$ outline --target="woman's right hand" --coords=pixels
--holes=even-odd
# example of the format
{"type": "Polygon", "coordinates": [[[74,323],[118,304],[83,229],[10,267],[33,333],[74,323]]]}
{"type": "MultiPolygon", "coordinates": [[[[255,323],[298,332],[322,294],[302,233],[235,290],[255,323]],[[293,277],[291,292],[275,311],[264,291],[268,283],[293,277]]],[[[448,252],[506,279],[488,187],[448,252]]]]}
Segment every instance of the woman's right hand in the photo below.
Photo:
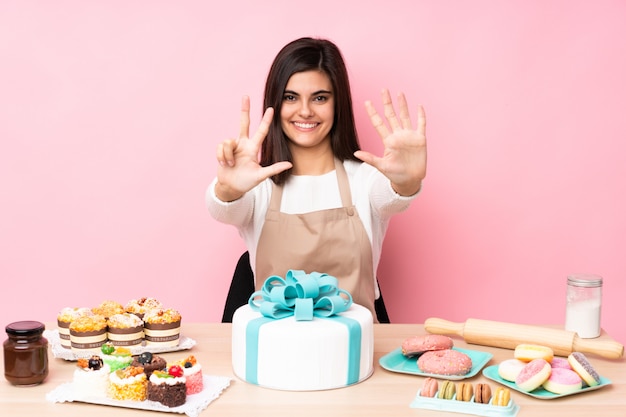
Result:
{"type": "Polygon", "coordinates": [[[217,181],[215,188],[216,196],[221,200],[227,202],[237,200],[247,192],[266,179],[292,167],[291,163],[286,161],[278,162],[263,168],[259,163],[259,152],[262,144],[268,134],[274,113],[273,108],[267,108],[259,126],[253,136],[249,138],[250,115],[250,97],[244,96],[242,100],[240,124],[240,131],[238,139],[229,139],[218,144],[216,154],[218,162],[217,181]]]}

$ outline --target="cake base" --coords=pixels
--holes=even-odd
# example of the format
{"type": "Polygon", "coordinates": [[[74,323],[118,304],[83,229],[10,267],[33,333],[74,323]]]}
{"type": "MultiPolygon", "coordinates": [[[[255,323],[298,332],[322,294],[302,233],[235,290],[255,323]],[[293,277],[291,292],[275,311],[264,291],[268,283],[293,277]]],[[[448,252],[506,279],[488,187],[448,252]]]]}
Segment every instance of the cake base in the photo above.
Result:
{"type": "Polygon", "coordinates": [[[314,317],[312,321],[296,321],[293,316],[277,320],[265,318],[258,312],[253,311],[249,305],[242,306],[234,314],[232,324],[232,364],[235,375],[244,381],[268,388],[293,391],[308,391],[341,388],[361,382],[368,378],[373,372],[374,339],[373,334],[373,319],[369,310],[359,305],[353,304],[348,310],[340,314],[327,318],[314,317]]]}

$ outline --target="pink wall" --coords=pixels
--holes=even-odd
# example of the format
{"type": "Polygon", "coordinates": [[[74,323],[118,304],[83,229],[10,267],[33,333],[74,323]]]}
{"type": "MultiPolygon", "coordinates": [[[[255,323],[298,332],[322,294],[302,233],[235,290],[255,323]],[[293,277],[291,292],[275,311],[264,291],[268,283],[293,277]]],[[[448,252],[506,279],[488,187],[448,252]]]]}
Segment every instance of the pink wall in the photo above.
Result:
{"type": "Polygon", "coordinates": [[[301,7],[290,1],[257,2],[153,1],[122,2],[46,1],[4,1],[0,3],[0,276],[5,287],[0,308],[1,324],[20,319],[54,320],[57,310],[68,305],[92,305],[110,297],[122,301],[150,294],[181,310],[188,321],[218,321],[234,265],[244,246],[235,230],[212,221],[204,207],[203,194],[215,171],[214,149],[218,142],[237,133],[240,96],[251,94],[254,114],[259,115],[264,78],[273,56],[284,43],[306,34],[334,39],[344,51],[351,74],[362,142],[366,149],[381,150],[360,103],[369,98],[378,99],[379,89],[404,90],[413,105],[424,103],[428,115],[429,173],[422,195],[412,208],[392,221],[379,274],[392,319],[397,322],[422,322],[432,315],[460,322],[470,317],[526,323],[564,323],[566,275],[578,271],[597,273],[605,278],[603,327],[622,342],[626,342],[626,327],[623,323],[626,288],[626,186],[626,117],[626,4],[622,1],[318,1],[301,7]]]}

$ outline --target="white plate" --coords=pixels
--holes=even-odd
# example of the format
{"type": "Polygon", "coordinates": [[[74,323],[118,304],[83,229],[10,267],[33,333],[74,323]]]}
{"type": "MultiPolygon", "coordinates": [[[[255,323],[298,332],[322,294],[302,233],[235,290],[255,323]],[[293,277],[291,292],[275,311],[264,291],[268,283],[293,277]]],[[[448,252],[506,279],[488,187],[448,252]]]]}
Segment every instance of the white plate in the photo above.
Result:
{"type": "Polygon", "coordinates": [[[204,388],[202,392],[187,396],[186,404],[176,407],[167,407],[155,401],[124,401],[114,400],[104,396],[96,396],[81,398],[76,397],[73,382],[65,383],[60,385],[45,396],[48,401],[59,403],[68,402],[79,402],[102,405],[156,411],[185,414],[191,417],[196,417],[214,400],[220,396],[223,390],[227,388],[230,384],[230,378],[221,376],[215,376],[203,375],[204,388]]]}
{"type": "MultiPolygon", "coordinates": [[[[45,330],[43,335],[48,341],[54,358],[58,358],[70,361],[75,361],[81,358],[90,358],[94,353],[95,351],[77,352],[62,346],[60,342],[60,338],[58,330],[45,330]]],[[[154,353],[159,353],[172,352],[190,349],[195,346],[196,341],[190,338],[180,335],[179,344],[176,346],[158,347],[160,346],[147,346],[144,344],[128,347],[132,355],[137,355],[147,351],[154,353]]]]}

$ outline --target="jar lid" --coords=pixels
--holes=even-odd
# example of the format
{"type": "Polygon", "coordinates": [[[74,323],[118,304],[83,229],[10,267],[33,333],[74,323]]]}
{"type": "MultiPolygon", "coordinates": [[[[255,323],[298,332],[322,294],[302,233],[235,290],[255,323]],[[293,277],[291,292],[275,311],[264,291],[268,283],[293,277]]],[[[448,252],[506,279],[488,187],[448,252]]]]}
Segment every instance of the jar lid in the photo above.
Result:
{"type": "Polygon", "coordinates": [[[597,275],[589,274],[574,274],[569,276],[568,276],[567,280],[568,284],[575,286],[582,287],[602,287],[602,277],[597,275]]]}
{"type": "Polygon", "coordinates": [[[45,326],[43,323],[36,321],[20,321],[9,324],[5,327],[6,333],[11,335],[20,336],[26,336],[43,333],[45,326]]]}

